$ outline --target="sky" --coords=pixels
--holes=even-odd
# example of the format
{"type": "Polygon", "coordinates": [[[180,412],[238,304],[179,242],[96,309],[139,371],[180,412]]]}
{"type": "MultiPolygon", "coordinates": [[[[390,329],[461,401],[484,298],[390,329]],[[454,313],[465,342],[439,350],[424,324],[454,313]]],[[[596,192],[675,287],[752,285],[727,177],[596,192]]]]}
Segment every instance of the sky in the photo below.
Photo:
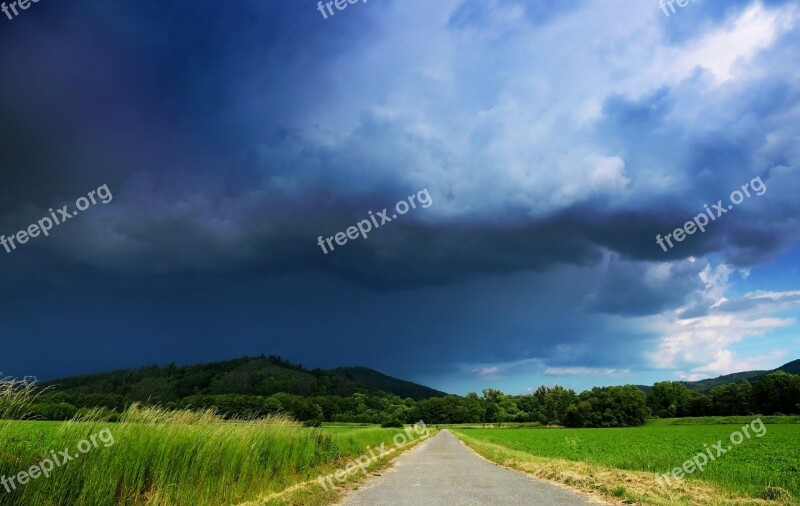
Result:
{"type": "Polygon", "coordinates": [[[800,357],[800,226],[800,1],[698,0],[674,11],[657,1],[395,0],[357,1],[340,10],[307,0],[167,3],[148,0],[104,2],[41,2],[0,18],[0,231],[7,241],[0,251],[0,372],[46,379],[153,364],[213,362],[247,355],[276,354],[310,368],[361,365],[459,395],[492,387],[514,394],[557,383],[580,391],[593,386],[701,379],[744,370],[771,369],[800,357]],[[69,220],[47,229],[65,205],[69,220]]]}

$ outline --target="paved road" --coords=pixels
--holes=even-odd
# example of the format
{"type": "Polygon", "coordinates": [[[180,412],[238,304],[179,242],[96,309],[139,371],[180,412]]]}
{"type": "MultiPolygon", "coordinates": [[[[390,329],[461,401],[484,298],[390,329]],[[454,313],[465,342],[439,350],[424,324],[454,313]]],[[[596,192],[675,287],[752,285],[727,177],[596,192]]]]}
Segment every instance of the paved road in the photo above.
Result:
{"type": "Polygon", "coordinates": [[[556,486],[495,465],[477,456],[450,432],[445,430],[398,458],[393,469],[387,469],[382,476],[370,478],[361,489],[354,492],[342,502],[342,506],[420,506],[485,506],[489,505],[584,506],[591,504],[585,497],[556,486]]]}

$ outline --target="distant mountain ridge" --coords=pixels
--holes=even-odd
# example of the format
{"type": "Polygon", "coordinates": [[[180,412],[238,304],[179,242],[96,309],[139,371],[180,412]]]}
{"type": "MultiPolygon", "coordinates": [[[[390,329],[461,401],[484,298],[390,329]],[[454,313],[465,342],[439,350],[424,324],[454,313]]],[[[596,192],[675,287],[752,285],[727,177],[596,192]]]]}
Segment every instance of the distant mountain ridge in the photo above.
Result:
{"type": "Polygon", "coordinates": [[[734,373],[713,378],[689,382],[682,382],[689,388],[702,392],[706,392],[716,387],[732,383],[738,383],[746,380],[751,382],[769,373],[779,371],[783,371],[791,374],[800,375],[800,359],[798,359],[783,365],[773,370],[759,370],[734,373]]]}
{"type": "Polygon", "coordinates": [[[389,376],[369,368],[358,366],[353,367],[340,367],[326,372],[333,374],[340,374],[350,380],[360,384],[368,385],[375,389],[395,394],[401,397],[410,397],[416,400],[417,399],[446,396],[447,394],[429,387],[421,385],[389,376]],[[408,395],[402,395],[396,392],[403,392],[408,395]]]}
{"type": "Polygon", "coordinates": [[[76,394],[117,394],[133,400],[143,400],[156,399],[161,402],[177,401],[192,395],[211,395],[234,394],[268,396],[279,392],[305,396],[330,395],[350,396],[355,393],[373,393],[382,392],[416,400],[450,395],[432,388],[392,377],[364,367],[342,367],[328,371],[320,369],[309,370],[276,356],[243,358],[220,362],[183,366],[169,365],[160,367],[154,366],[58,379],[46,382],[41,386],[50,387],[55,391],[76,394]]]}
{"type": "MultiPolygon", "coordinates": [[[[146,367],[64,378],[46,382],[41,385],[54,391],[76,394],[117,394],[133,400],[166,402],[177,401],[192,395],[213,395],[232,394],[268,396],[277,393],[286,393],[304,396],[316,396],[335,395],[347,397],[355,393],[386,393],[417,400],[446,396],[450,394],[422,385],[389,376],[367,367],[343,367],[327,370],[317,369],[309,370],[276,356],[259,356],[203,364],[184,366],[171,365],[146,367]]],[[[746,380],[752,382],[771,372],[780,371],[800,375],[800,358],[769,371],[745,371],[702,380],[682,383],[689,388],[705,393],[716,387],[746,380]]],[[[652,386],[638,385],[646,393],[652,386]]]]}

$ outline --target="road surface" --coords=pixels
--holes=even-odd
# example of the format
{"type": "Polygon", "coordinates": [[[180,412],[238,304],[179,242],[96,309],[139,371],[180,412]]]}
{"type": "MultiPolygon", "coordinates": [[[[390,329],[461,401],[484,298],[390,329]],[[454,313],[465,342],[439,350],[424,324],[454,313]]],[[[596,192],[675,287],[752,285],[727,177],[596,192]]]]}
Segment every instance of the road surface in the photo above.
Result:
{"type": "Polygon", "coordinates": [[[557,486],[493,464],[477,456],[450,432],[444,430],[398,458],[391,469],[386,469],[381,476],[369,478],[362,488],[352,493],[342,502],[342,506],[466,506],[470,505],[483,506],[491,505],[582,506],[597,504],[578,494],[557,486]]]}

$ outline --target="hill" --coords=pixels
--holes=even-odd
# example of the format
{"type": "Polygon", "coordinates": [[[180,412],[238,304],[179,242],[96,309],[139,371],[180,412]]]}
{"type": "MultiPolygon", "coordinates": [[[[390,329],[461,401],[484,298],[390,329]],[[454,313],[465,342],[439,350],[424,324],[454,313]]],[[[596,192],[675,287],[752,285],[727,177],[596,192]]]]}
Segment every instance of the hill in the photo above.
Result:
{"type": "Polygon", "coordinates": [[[782,371],[792,374],[800,375],[800,359],[798,359],[783,365],[773,370],[759,370],[734,373],[713,378],[690,382],[683,382],[688,388],[702,392],[706,392],[716,387],[728,384],[741,382],[746,380],[752,382],[765,375],[771,372],[782,371]]]}
{"type": "MultiPolygon", "coordinates": [[[[800,375],[783,374],[772,377],[765,371],[751,371],[690,383],[693,388],[706,390],[723,384],[730,387],[711,395],[703,391],[692,394],[684,388],[631,386],[598,387],[578,394],[570,389],[542,386],[533,394],[507,395],[496,389],[485,389],[482,398],[475,394],[455,396],[362,367],[345,367],[329,370],[309,370],[280,358],[259,356],[199,365],[150,367],[68,378],[47,383],[49,389],[37,396],[27,416],[45,420],[68,420],[81,413],[99,413],[113,421],[134,403],[163,406],[168,409],[213,410],[227,418],[252,417],[282,413],[311,425],[327,422],[340,423],[377,423],[391,426],[421,420],[444,424],[525,422],[566,425],[572,427],[604,427],[641,425],[649,414],[662,418],[710,416],[743,416],[755,413],[766,415],[799,413],[800,407],[800,375]],[[752,379],[752,388],[743,396],[735,383],[744,378],[752,379]]],[[[794,361],[777,369],[784,372],[797,371],[800,361],[794,361]]]]}
{"type": "Polygon", "coordinates": [[[798,359],[783,365],[777,370],[781,370],[790,374],[800,375],[800,359],[798,359]]]}
{"type": "Polygon", "coordinates": [[[377,371],[364,367],[344,367],[335,369],[328,372],[337,375],[341,375],[357,384],[368,385],[378,390],[388,392],[404,398],[411,398],[417,400],[426,398],[446,396],[446,394],[437,390],[411,382],[385,375],[377,371]]]}
{"type": "Polygon", "coordinates": [[[175,402],[192,395],[210,395],[233,394],[268,396],[280,392],[304,396],[338,395],[346,397],[356,393],[374,394],[382,392],[416,400],[447,396],[444,392],[403,380],[397,379],[364,367],[342,368],[327,371],[319,369],[309,370],[275,356],[243,358],[221,362],[184,366],[169,365],[161,367],[155,366],[59,379],[42,384],[58,392],[72,394],[106,394],[119,395],[131,401],[144,401],[156,399],[160,402],[175,402]]]}

